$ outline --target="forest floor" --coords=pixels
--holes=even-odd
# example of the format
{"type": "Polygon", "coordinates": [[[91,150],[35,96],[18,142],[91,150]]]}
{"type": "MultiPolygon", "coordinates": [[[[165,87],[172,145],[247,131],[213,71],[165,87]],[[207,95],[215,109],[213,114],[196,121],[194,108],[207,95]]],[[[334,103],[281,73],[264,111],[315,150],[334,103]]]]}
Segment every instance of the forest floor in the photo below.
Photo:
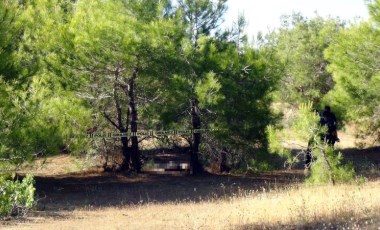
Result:
{"type": "Polygon", "coordinates": [[[360,185],[354,184],[331,186],[308,186],[303,183],[305,178],[302,169],[282,170],[245,175],[215,174],[206,173],[195,176],[183,174],[161,174],[147,173],[132,175],[125,175],[121,173],[105,173],[93,165],[69,155],[61,155],[41,160],[22,172],[30,172],[35,175],[38,203],[36,210],[30,212],[28,217],[1,221],[0,229],[345,229],[380,229],[380,147],[361,149],[346,144],[347,148],[340,148],[346,159],[353,161],[362,174],[369,179],[360,185]]]}

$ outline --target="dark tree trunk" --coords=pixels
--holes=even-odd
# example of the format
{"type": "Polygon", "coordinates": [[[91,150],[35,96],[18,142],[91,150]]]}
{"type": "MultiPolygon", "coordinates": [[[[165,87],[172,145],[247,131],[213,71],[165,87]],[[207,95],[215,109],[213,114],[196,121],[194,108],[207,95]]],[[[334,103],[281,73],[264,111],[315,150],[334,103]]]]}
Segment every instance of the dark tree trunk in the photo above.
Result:
{"type": "Polygon", "coordinates": [[[121,170],[125,171],[129,171],[130,169],[130,161],[131,159],[130,154],[131,156],[130,151],[128,145],[128,138],[126,137],[121,137],[122,148],[123,160],[122,164],[121,165],[121,170]]]}
{"type": "Polygon", "coordinates": [[[140,160],[138,143],[138,139],[136,135],[137,129],[137,124],[138,116],[136,107],[135,96],[135,82],[138,75],[138,65],[133,69],[132,75],[129,79],[127,83],[120,83],[119,78],[120,71],[118,68],[115,72],[115,77],[113,89],[113,99],[115,104],[116,114],[116,121],[113,120],[109,114],[104,111],[104,115],[107,120],[122,133],[127,133],[130,125],[130,130],[132,134],[130,138],[126,137],[121,137],[123,160],[121,166],[121,170],[127,171],[132,170],[136,172],[141,172],[141,164],[140,160]],[[129,102],[128,105],[127,116],[123,120],[123,112],[120,97],[120,93],[124,93],[127,98],[129,102]],[[132,143],[129,146],[129,141],[132,143]]]}
{"type": "MultiPolygon", "coordinates": [[[[128,93],[129,101],[129,112],[131,116],[131,123],[130,121],[131,128],[131,132],[136,134],[137,130],[137,124],[138,116],[135,101],[135,81],[137,77],[138,72],[138,68],[134,68],[132,76],[130,80],[129,81],[129,89],[128,93]]],[[[138,142],[138,138],[136,135],[132,135],[131,138],[131,152],[132,164],[133,170],[137,172],[141,172],[141,164],[140,160],[138,142]]]]}
{"type": "MultiPolygon", "coordinates": [[[[201,133],[199,132],[193,132],[192,145],[191,160],[191,164],[192,174],[195,175],[203,170],[200,163],[199,162],[199,147],[201,140],[201,133]]],[[[191,110],[192,124],[192,128],[193,130],[202,128],[201,127],[201,122],[199,110],[198,105],[198,100],[196,99],[192,99],[191,102],[191,110]]]]}
{"type": "MultiPolygon", "coordinates": [[[[125,92],[126,88],[119,84],[119,77],[120,71],[117,69],[115,72],[115,77],[113,87],[113,99],[115,107],[116,113],[116,121],[112,119],[112,118],[105,110],[103,114],[106,119],[116,128],[121,132],[123,133],[127,133],[128,131],[128,127],[129,117],[130,115],[128,110],[127,115],[127,116],[124,121],[123,118],[123,112],[120,99],[120,95],[124,89],[125,92]],[[125,126],[124,124],[125,121],[125,126]]],[[[129,142],[128,137],[121,137],[120,139],[122,146],[122,151],[123,159],[121,164],[120,169],[124,171],[128,171],[131,170],[131,150],[129,147],[129,142]]]]}
{"type": "Polygon", "coordinates": [[[230,167],[227,164],[227,150],[224,148],[223,148],[220,154],[221,154],[220,157],[220,163],[219,168],[221,173],[225,172],[229,172],[230,171],[230,167]]]}
{"type": "MultiPolygon", "coordinates": [[[[117,69],[114,76],[115,76],[113,88],[113,100],[115,104],[116,116],[116,121],[112,119],[112,118],[105,110],[103,113],[104,117],[116,128],[123,133],[128,133],[129,124],[130,110],[127,111],[127,115],[125,119],[123,119],[123,111],[121,105],[120,97],[123,91],[128,95],[128,85],[122,85],[119,83],[120,71],[121,70],[117,69]],[[125,126],[124,124],[125,121],[125,126]]],[[[123,160],[119,168],[124,171],[128,171],[132,169],[131,160],[131,149],[129,146],[129,142],[128,137],[120,137],[121,144],[121,148],[123,160]]],[[[132,94],[133,96],[133,91],[132,94]]]]}

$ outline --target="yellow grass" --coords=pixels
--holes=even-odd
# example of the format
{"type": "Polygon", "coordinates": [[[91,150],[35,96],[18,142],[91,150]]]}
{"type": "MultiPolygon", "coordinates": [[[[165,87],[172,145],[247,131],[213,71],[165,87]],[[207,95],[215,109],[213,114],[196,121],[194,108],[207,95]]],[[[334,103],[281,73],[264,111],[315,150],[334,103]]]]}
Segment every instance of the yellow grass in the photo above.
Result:
{"type": "MultiPolygon", "coordinates": [[[[245,191],[223,199],[212,199],[195,202],[143,203],[133,206],[123,206],[104,208],[89,207],[72,211],[57,211],[52,213],[48,211],[37,211],[24,221],[10,221],[4,224],[0,224],[0,229],[110,229],[223,229],[302,229],[306,228],[323,229],[380,229],[380,181],[376,180],[362,185],[346,185],[309,187],[301,185],[275,191],[245,191]]],[[[87,165],[77,165],[70,156],[58,156],[47,159],[46,165],[39,162],[28,169],[37,175],[56,176],[77,171],[87,171],[87,165]]],[[[341,132],[342,142],[337,144],[337,148],[354,148],[356,139],[348,132],[341,132]]],[[[118,194],[108,194],[108,196],[115,196],[118,194]]],[[[176,194],[167,194],[172,197],[176,194]]]]}
{"type": "Polygon", "coordinates": [[[99,171],[99,166],[101,161],[99,156],[93,159],[76,158],[68,154],[64,154],[46,158],[42,158],[30,163],[25,163],[22,168],[16,171],[21,174],[31,173],[35,176],[56,176],[68,174],[72,173],[75,174],[82,173],[80,172],[86,173],[97,170],[99,171]]]}
{"type": "Polygon", "coordinates": [[[186,203],[141,204],[133,207],[129,206],[114,208],[107,208],[95,210],[89,206],[86,210],[76,210],[70,213],[58,213],[64,216],[59,218],[47,217],[35,217],[28,221],[17,226],[10,226],[9,229],[261,229],[265,228],[286,229],[302,228],[306,226],[316,226],[320,229],[332,223],[340,229],[344,226],[357,227],[357,229],[379,229],[380,225],[380,181],[367,183],[363,185],[347,185],[310,187],[304,186],[276,191],[253,191],[248,194],[241,194],[221,200],[207,200],[197,203],[192,202],[186,203]]]}

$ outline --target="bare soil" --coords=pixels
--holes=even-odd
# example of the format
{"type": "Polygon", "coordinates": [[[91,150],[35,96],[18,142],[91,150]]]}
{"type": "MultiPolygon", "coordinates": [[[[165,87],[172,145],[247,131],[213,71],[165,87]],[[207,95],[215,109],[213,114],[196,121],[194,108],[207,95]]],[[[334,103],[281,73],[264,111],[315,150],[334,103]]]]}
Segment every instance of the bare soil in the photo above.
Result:
{"type": "Polygon", "coordinates": [[[293,185],[302,181],[304,176],[301,171],[282,171],[278,172],[264,173],[253,176],[245,176],[219,175],[205,174],[196,176],[171,174],[167,175],[147,174],[149,173],[132,176],[128,175],[108,173],[76,175],[70,176],[36,177],[36,187],[39,198],[40,198],[37,209],[52,212],[66,210],[71,211],[75,209],[81,209],[89,207],[95,208],[118,207],[128,205],[135,205],[145,203],[160,203],[190,201],[195,202],[200,202],[204,200],[217,199],[228,197],[234,194],[248,192],[253,190],[274,189],[293,185]]]}
{"type": "MultiPolygon", "coordinates": [[[[254,190],[264,190],[277,189],[296,185],[303,182],[305,178],[302,168],[297,170],[287,170],[267,172],[251,175],[241,175],[217,174],[203,173],[202,175],[194,176],[183,174],[161,174],[147,173],[132,175],[127,175],[120,173],[108,173],[88,172],[70,175],[36,176],[36,185],[37,193],[40,199],[38,209],[47,211],[70,210],[89,207],[97,207],[101,208],[106,207],[141,204],[142,203],[159,203],[189,201],[198,202],[203,200],[216,199],[228,197],[234,194],[248,192],[254,190]]],[[[380,178],[379,172],[380,166],[380,147],[360,150],[356,149],[349,149],[343,150],[345,160],[353,162],[359,172],[372,180],[380,178]]]]}
{"type": "MultiPolygon", "coordinates": [[[[65,164],[73,163],[73,157],[66,155],[61,155],[47,160],[52,164],[40,167],[35,172],[36,188],[38,199],[38,206],[31,216],[41,216],[54,219],[68,218],[70,211],[77,210],[91,210],[99,208],[114,208],[139,205],[148,203],[195,202],[223,199],[239,194],[249,193],[253,191],[278,190],[296,186],[304,180],[303,170],[285,170],[247,175],[213,174],[207,173],[195,176],[183,174],[163,174],[145,173],[133,175],[128,175],[121,173],[106,173],[90,168],[74,173],[70,171],[65,173],[59,170],[65,164]]],[[[371,181],[380,179],[379,171],[380,165],[380,146],[368,149],[362,150],[352,148],[342,150],[346,159],[353,162],[357,169],[361,169],[368,174],[371,181]],[[376,172],[370,173],[370,169],[377,169],[376,172]],[[371,168],[366,168],[369,164],[371,168]]],[[[13,226],[21,221],[29,222],[27,218],[2,222],[0,227],[13,226]]],[[[317,224],[322,228],[322,222],[317,224]]],[[[243,229],[250,227],[246,225],[243,229]]]]}

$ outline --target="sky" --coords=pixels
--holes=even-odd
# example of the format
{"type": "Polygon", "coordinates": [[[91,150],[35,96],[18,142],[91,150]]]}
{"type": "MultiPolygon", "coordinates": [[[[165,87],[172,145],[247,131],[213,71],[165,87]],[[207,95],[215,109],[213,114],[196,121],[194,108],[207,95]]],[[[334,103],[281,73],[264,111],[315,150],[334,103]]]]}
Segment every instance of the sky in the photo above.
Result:
{"type": "Polygon", "coordinates": [[[260,31],[265,33],[280,26],[280,16],[283,15],[290,14],[293,12],[299,12],[308,18],[313,18],[316,14],[314,13],[318,11],[318,15],[325,17],[329,16],[338,17],[343,20],[353,20],[356,18],[367,20],[369,18],[367,7],[364,0],[229,0],[227,13],[225,17],[225,26],[231,26],[234,20],[236,21],[239,13],[243,13],[248,22],[246,30],[250,39],[260,31]]]}

